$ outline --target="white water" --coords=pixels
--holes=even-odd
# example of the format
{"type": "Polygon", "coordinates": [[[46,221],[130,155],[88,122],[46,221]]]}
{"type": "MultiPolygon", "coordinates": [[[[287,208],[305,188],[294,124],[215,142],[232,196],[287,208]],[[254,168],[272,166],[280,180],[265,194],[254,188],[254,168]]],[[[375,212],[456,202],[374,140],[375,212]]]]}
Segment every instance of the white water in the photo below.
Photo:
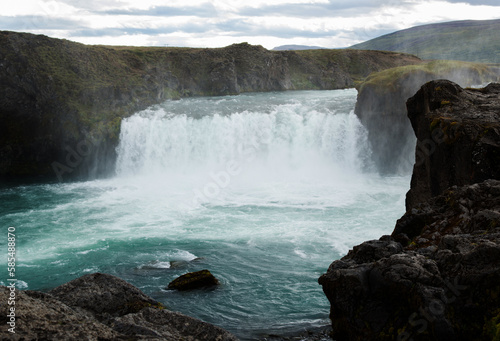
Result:
{"type": "MultiPolygon", "coordinates": [[[[337,103],[337,108],[332,110],[321,101],[336,99],[338,102],[353,96],[345,92],[331,93],[331,99],[322,94],[309,99],[315,105],[307,105],[290,95],[279,94],[281,102],[259,107],[255,110],[252,102],[266,99],[264,94],[224,98],[208,104],[204,103],[204,112],[194,115],[177,113],[182,103],[168,102],[163,106],[150,109],[123,120],[118,150],[117,177],[141,181],[142,186],[152,185],[148,190],[175,193],[175,205],[193,209],[203,203],[214,202],[239,205],[270,200],[281,205],[303,204],[304,200],[310,205],[315,201],[321,207],[351,200],[349,193],[349,183],[370,168],[368,147],[365,131],[347,103],[337,103]],[[343,112],[335,113],[342,106],[346,107],[343,112]],[[249,109],[237,111],[242,106],[249,109]]],[[[296,96],[307,98],[305,92],[295,92],[296,96]]],[[[196,110],[196,99],[191,106],[196,110]]]]}
{"type": "Polygon", "coordinates": [[[263,333],[279,333],[328,324],[329,304],[316,281],[331,262],[345,254],[353,245],[391,232],[397,219],[404,213],[404,197],[409,181],[408,177],[380,177],[371,168],[366,133],[352,112],[356,98],[356,90],[270,93],[211,98],[198,98],[170,101],[139,113],[123,121],[118,149],[117,176],[111,179],[68,184],[29,186],[7,189],[0,192],[0,201],[13,203],[0,218],[4,226],[16,226],[20,231],[18,252],[20,277],[30,290],[49,288],[87,273],[99,271],[114,274],[129,281],[171,308],[226,328],[244,339],[254,339],[263,333]],[[183,273],[209,268],[223,283],[217,290],[180,293],[163,290],[170,281],[183,273]]]}

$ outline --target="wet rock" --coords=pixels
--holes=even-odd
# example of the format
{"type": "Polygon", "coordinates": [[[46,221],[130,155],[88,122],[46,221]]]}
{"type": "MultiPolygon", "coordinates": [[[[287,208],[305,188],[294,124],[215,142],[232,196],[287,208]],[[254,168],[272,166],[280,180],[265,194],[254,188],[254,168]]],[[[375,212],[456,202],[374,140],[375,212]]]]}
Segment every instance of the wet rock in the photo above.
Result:
{"type": "Polygon", "coordinates": [[[146,307],[154,306],[159,307],[163,307],[163,305],[149,297],[137,288],[125,281],[117,277],[107,274],[97,273],[86,275],[64,284],[48,292],[69,306],[81,308],[98,316],[105,314],[109,314],[113,316],[120,316],[131,313],[137,312],[146,307]]]}
{"type": "Polygon", "coordinates": [[[122,317],[116,318],[112,321],[113,328],[117,331],[125,335],[138,336],[136,335],[157,337],[160,340],[194,340],[237,341],[236,337],[221,328],[191,318],[179,313],[163,310],[159,310],[151,308],[146,308],[135,314],[129,314],[122,317]]]}
{"type": "MultiPolygon", "coordinates": [[[[0,340],[157,340],[190,340],[237,341],[236,337],[223,329],[179,313],[167,310],[163,305],[146,295],[130,284],[114,276],[97,273],[84,276],[55,288],[48,293],[33,291],[16,291],[16,316],[17,320],[15,334],[8,332],[6,327],[0,330],[0,340]]],[[[0,300],[7,303],[10,292],[9,288],[0,286],[0,300]]],[[[0,322],[7,327],[7,314],[1,314],[0,322]]]]}
{"type": "MultiPolygon", "coordinates": [[[[0,319],[2,326],[0,330],[0,340],[6,340],[113,340],[120,335],[116,331],[95,319],[91,318],[86,315],[76,311],[67,305],[58,300],[51,295],[34,291],[16,291],[16,300],[15,309],[16,317],[15,334],[7,331],[7,314],[5,309],[3,309],[0,319]]],[[[6,302],[9,295],[9,289],[5,287],[0,287],[0,298],[1,302],[6,302]]]]}
{"type": "Polygon", "coordinates": [[[213,276],[209,270],[200,270],[202,271],[193,272],[185,274],[177,278],[173,281],[169,283],[167,289],[172,289],[181,291],[188,290],[213,287],[219,285],[219,281],[213,276]]]}

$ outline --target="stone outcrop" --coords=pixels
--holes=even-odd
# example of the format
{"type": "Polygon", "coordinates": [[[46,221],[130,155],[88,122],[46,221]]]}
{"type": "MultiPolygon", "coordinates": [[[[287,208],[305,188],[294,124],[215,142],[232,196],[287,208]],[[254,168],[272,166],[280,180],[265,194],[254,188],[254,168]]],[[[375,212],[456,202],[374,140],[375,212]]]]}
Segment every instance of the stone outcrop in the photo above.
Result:
{"type": "MultiPolygon", "coordinates": [[[[160,303],[152,299],[130,284],[116,277],[106,274],[96,273],[87,275],[62,285],[46,293],[34,291],[16,291],[16,302],[15,309],[17,321],[14,334],[3,328],[0,333],[0,340],[194,340],[234,341],[238,339],[223,329],[176,312],[169,311],[160,303]]],[[[0,300],[6,303],[10,290],[6,287],[0,287],[0,300]]],[[[0,322],[7,327],[7,314],[2,314],[0,322]]]]}
{"type": "Polygon", "coordinates": [[[418,203],[440,194],[449,187],[455,185],[459,186],[476,183],[489,179],[500,179],[500,84],[494,83],[482,89],[463,89],[456,84],[445,81],[436,81],[425,84],[407,103],[409,117],[417,139],[416,162],[413,170],[411,188],[407,195],[406,209],[410,209],[418,203]]]}
{"type": "Polygon", "coordinates": [[[393,234],[355,246],[345,257],[332,263],[327,272],[318,279],[331,304],[331,316],[334,339],[341,340],[495,340],[500,336],[500,220],[500,180],[498,173],[499,137],[498,133],[500,84],[493,84],[481,90],[465,90],[448,81],[435,81],[426,84],[408,102],[408,113],[420,143],[432,144],[421,163],[417,161],[407,203],[408,212],[397,222],[393,234]]]}
{"type": "Polygon", "coordinates": [[[34,34],[0,31],[0,164],[0,178],[43,176],[58,181],[80,177],[86,178],[111,172],[114,168],[115,154],[121,119],[167,99],[191,96],[226,95],[252,91],[273,91],[311,89],[334,89],[351,87],[372,72],[392,67],[420,62],[418,58],[406,54],[372,51],[344,50],[288,51],[269,51],[260,46],[253,46],[246,43],[232,45],[224,48],[210,49],[160,47],[121,47],[91,46],[34,34]]]}
{"type": "Polygon", "coordinates": [[[484,65],[465,62],[435,61],[412,66],[400,67],[386,70],[373,74],[358,86],[358,97],[355,109],[356,114],[368,132],[368,138],[372,147],[374,161],[381,172],[386,173],[405,173],[410,172],[414,162],[415,135],[406,114],[406,101],[417,92],[420,87],[427,82],[438,79],[449,79],[463,86],[469,86],[482,84],[493,81],[498,81],[500,74],[497,68],[484,65]]]}

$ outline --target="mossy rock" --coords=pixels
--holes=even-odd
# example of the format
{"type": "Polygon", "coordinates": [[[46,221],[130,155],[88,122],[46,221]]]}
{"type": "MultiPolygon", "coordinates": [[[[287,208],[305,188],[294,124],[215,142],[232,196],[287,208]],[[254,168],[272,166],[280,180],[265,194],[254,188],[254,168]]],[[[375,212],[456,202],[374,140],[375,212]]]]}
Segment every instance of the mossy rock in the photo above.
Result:
{"type": "Polygon", "coordinates": [[[203,288],[207,288],[216,286],[220,284],[218,280],[213,276],[209,270],[202,270],[200,271],[188,273],[179,277],[173,281],[169,283],[167,289],[183,291],[196,289],[203,288]]]}

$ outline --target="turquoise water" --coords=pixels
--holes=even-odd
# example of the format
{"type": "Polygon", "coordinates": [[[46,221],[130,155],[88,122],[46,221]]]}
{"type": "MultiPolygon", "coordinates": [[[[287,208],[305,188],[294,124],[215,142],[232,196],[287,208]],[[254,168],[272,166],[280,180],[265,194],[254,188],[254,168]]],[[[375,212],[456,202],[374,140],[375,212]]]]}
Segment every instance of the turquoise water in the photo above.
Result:
{"type": "MultiPolygon", "coordinates": [[[[82,275],[99,271],[116,275],[130,282],[168,307],[230,330],[242,339],[255,339],[264,334],[297,331],[328,324],[329,304],[316,280],[333,261],[346,254],[353,245],[391,233],[395,222],[404,212],[404,196],[409,186],[409,177],[385,177],[378,175],[371,165],[366,133],[353,113],[356,90],[246,94],[237,96],[186,99],[166,102],[139,113],[122,122],[116,177],[85,182],[44,184],[5,187],[0,189],[0,225],[7,235],[7,226],[16,226],[19,287],[24,289],[47,290],[82,275]],[[208,269],[222,282],[216,290],[177,292],[164,290],[170,281],[186,272],[208,269]]],[[[0,282],[6,284],[7,270],[2,268],[0,282]]],[[[7,253],[5,237],[0,243],[2,252],[7,253]]]]}

